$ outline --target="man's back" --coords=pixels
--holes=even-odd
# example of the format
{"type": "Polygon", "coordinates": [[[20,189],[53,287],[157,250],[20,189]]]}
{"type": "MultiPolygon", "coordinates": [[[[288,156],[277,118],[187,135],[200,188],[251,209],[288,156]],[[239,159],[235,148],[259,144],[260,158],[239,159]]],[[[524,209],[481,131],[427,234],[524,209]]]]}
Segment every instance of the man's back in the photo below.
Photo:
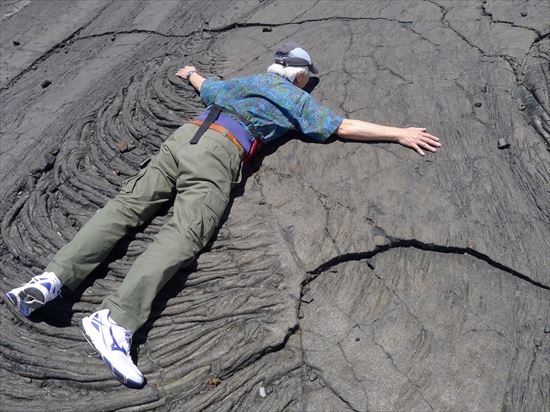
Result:
{"type": "Polygon", "coordinates": [[[200,91],[201,98],[207,106],[215,104],[236,112],[248,119],[263,137],[266,142],[280,137],[289,131],[296,130],[315,140],[324,141],[336,130],[343,120],[341,116],[337,115],[329,108],[318,104],[313,97],[287,80],[275,74],[265,73],[226,80],[205,80],[200,91]]]}

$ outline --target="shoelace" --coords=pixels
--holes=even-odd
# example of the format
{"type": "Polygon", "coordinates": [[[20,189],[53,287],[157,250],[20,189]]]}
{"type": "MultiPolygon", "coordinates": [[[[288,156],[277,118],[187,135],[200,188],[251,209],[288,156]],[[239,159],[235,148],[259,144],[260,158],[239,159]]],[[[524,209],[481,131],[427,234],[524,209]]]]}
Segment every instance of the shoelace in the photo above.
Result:
{"type": "Polygon", "coordinates": [[[130,331],[126,330],[124,330],[125,336],[125,342],[127,342],[127,347],[124,348],[126,349],[128,354],[130,354],[130,350],[132,342],[132,334],[130,331]]]}

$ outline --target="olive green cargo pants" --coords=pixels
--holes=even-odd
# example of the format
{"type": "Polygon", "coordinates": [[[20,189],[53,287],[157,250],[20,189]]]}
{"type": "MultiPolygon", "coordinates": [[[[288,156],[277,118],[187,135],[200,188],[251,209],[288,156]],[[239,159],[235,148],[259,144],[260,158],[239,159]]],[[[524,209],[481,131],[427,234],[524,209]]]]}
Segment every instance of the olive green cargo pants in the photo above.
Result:
{"type": "Polygon", "coordinates": [[[124,182],[119,194],[112,199],[87,222],[69,243],[59,250],[45,270],[55,273],[66,287],[73,289],[107,257],[117,242],[133,228],[142,224],[150,218],[159,207],[174,199],[173,217],[161,228],[154,240],[136,260],[118,290],[103,301],[102,308],[109,308],[114,321],[133,332],[137,330],[149,317],[153,300],[165,283],[183,266],[193,261],[194,257],[210,239],[228,203],[233,184],[239,179],[241,167],[240,155],[235,145],[224,134],[208,129],[196,145],[188,144],[198,127],[191,124],[185,124],[174,132],[161,146],[159,153],[153,156],[146,168],[124,182]]]}

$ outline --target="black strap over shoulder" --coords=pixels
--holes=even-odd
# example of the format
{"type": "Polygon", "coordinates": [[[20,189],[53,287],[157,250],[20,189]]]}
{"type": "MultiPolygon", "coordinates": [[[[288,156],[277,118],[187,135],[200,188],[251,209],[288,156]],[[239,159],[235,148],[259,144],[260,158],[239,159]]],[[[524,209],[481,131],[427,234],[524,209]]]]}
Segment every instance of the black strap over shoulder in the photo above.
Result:
{"type": "Polygon", "coordinates": [[[222,110],[222,107],[216,105],[212,105],[210,109],[206,118],[194,135],[189,144],[197,144],[200,139],[205,132],[209,127],[217,118],[222,110]]]}
{"type": "Polygon", "coordinates": [[[250,121],[240,114],[232,110],[224,108],[218,105],[213,104],[208,109],[208,115],[200,126],[191,140],[189,144],[196,144],[200,139],[205,132],[216,120],[221,112],[235,118],[242,123],[246,125],[246,128],[251,135],[254,141],[256,141],[256,145],[258,145],[262,142],[263,138],[257,131],[250,121]]]}

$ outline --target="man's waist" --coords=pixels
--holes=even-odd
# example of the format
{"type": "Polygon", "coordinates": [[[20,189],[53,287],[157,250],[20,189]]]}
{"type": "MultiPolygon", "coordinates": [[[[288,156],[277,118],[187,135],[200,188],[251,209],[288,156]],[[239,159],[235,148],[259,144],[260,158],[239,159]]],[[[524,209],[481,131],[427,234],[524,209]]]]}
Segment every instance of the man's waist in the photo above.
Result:
{"type": "MultiPolygon", "coordinates": [[[[239,153],[242,160],[246,155],[245,149],[243,147],[234,135],[226,128],[218,124],[214,123],[209,126],[209,129],[213,130],[222,134],[226,136],[236,147],[239,153]]],[[[205,121],[202,120],[194,119],[190,121],[193,124],[199,126],[205,121]]]]}
{"type": "MultiPolygon", "coordinates": [[[[246,129],[241,123],[229,116],[222,113],[221,112],[216,120],[209,128],[216,130],[215,126],[221,126],[238,142],[246,154],[249,154],[253,139],[246,129]]],[[[204,111],[204,112],[192,120],[192,123],[199,125],[204,121],[209,111],[204,111]]]]}

